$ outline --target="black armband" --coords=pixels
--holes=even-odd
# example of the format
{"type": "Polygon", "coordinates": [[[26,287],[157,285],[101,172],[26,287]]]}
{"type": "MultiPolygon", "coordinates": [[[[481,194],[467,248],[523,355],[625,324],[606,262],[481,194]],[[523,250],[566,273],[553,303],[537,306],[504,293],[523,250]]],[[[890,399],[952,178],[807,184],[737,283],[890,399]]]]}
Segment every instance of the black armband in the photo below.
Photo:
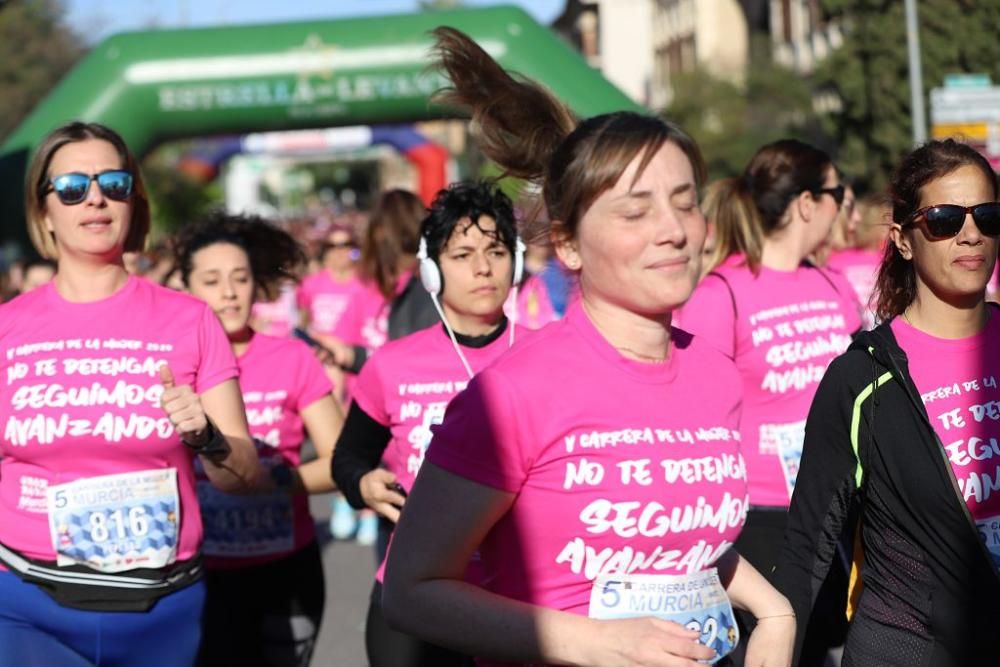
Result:
{"type": "Polygon", "coordinates": [[[227,440],[210,419],[206,419],[207,423],[206,429],[202,433],[200,444],[192,444],[181,438],[184,445],[197,454],[213,460],[217,460],[225,458],[230,453],[231,449],[227,440]]]}

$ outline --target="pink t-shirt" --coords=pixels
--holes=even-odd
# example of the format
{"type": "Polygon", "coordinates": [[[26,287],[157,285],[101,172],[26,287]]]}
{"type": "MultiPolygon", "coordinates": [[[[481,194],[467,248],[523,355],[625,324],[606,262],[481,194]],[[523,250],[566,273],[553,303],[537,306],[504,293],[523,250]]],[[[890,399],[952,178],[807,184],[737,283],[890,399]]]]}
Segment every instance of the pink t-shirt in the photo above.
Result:
{"type": "MultiPolygon", "coordinates": [[[[375,421],[390,428],[391,439],[381,459],[387,469],[397,475],[397,480],[408,492],[423,461],[431,435],[431,426],[441,423],[450,400],[468,385],[469,377],[448,336],[442,326],[434,326],[386,344],[377,351],[361,370],[354,393],[354,399],[360,408],[375,421]]],[[[462,347],[462,351],[474,374],[486,367],[509,349],[509,331],[505,330],[497,339],[482,347],[462,347]]],[[[378,580],[383,581],[384,561],[376,575],[378,580]]],[[[515,330],[515,339],[524,332],[515,330]]]]}
{"type": "Polygon", "coordinates": [[[818,384],[830,362],[849,347],[851,335],[860,328],[859,307],[852,288],[841,275],[804,265],[788,273],[762,267],[757,277],[744,265],[741,257],[733,256],[704,278],[682,310],[680,325],[716,347],[734,360],[742,378],[744,403],[741,426],[743,454],[747,462],[751,503],[756,506],[788,507],[798,470],[807,414],[818,384]]]}
{"type": "MultiPolygon", "coordinates": [[[[256,332],[243,355],[238,357],[239,379],[251,434],[254,438],[262,465],[269,467],[282,463],[296,468],[301,462],[301,447],[306,435],[301,411],[331,393],[332,386],[321,365],[307,345],[297,340],[271,337],[256,332]]],[[[279,559],[306,546],[316,537],[306,495],[290,496],[286,493],[246,496],[230,495],[217,491],[203,476],[199,480],[199,497],[204,518],[206,566],[217,569],[255,565],[279,559]]]]}
{"type": "Polygon", "coordinates": [[[200,300],[132,276],[120,290],[104,300],[77,304],[62,299],[52,282],[0,307],[0,371],[6,379],[0,413],[4,428],[0,466],[0,542],[37,560],[56,561],[55,538],[68,556],[91,565],[100,559],[111,571],[149,566],[163,549],[176,545],[176,561],[194,557],[202,543],[202,522],[196,495],[191,451],[185,447],[159,404],[162,391],[158,367],[167,362],[178,385],[189,384],[199,394],[238,374],[228,340],[215,314],[200,300]],[[87,488],[71,487],[48,500],[48,488],[78,481],[87,488]],[[93,479],[116,474],[115,479],[93,479]]]}
{"type": "Polygon", "coordinates": [[[277,299],[269,302],[258,301],[253,304],[251,322],[255,331],[271,336],[280,337],[288,337],[298,322],[298,313],[296,305],[296,288],[291,284],[283,287],[277,299]]]}
{"type": "Polygon", "coordinates": [[[915,329],[901,318],[892,320],[891,328],[900,346],[907,352],[909,371],[920,394],[931,422],[944,447],[967,505],[996,566],[1000,566],[1000,434],[1000,309],[993,304],[987,328],[978,335],[962,339],[941,339],[915,329]]]}
{"type": "Polygon", "coordinates": [[[304,278],[298,289],[297,298],[299,307],[308,313],[311,327],[322,334],[333,334],[354,296],[363,285],[355,275],[342,282],[335,281],[326,269],[322,269],[304,278]]]}
{"type": "MultiPolygon", "coordinates": [[[[335,328],[334,335],[341,340],[349,344],[363,346],[371,352],[381,347],[388,340],[388,317],[391,304],[385,298],[374,283],[361,283],[361,284],[335,328]]],[[[397,296],[404,289],[412,276],[412,272],[404,272],[397,281],[396,290],[397,296]]]]}
{"type": "Polygon", "coordinates": [[[881,263],[882,253],[878,251],[859,249],[846,249],[832,253],[827,262],[828,268],[841,274],[853,288],[862,308],[863,324],[865,329],[872,329],[877,321],[874,312],[875,304],[871,302],[875,289],[878,271],[881,263]]]}
{"type": "Polygon", "coordinates": [[[679,575],[706,570],[731,546],[744,524],[747,507],[746,472],[738,442],[741,385],[731,360],[677,328],[668,362],[648,365],[625,358],[599,334],[578,302],[572,304],[564,319],[532,334],[482,372],[451,402],[442,424],[434,428],[427,461],[463,478],[516,495],[510,509],[493,527],[480,546],[486,588],[504,596],[549,608],[587,615],[594,579],[607,574],[679,575]]]}
{"type": "Polygon", "coordinates": [[[516,295],[517,303],[514,303],[514,289],[510,294],[504,305],[504,310],[508,318],[514,319],[515,314],[517,326],[532,330],[538,330],[550,322],[560,319],[555,311],[548,293],[548,289],[543,280],[537,275],[530,275],[519,288],[516,295]]]}

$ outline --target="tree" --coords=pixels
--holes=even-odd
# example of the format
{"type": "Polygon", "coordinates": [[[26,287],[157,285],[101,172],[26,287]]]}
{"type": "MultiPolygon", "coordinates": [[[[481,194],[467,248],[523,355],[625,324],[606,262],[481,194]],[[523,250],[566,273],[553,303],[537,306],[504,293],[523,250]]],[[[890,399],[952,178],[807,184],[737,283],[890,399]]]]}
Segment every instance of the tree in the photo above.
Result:
{"type": "Polygon", "coordinates": [[[666,117],[680,125],[698,142],[706,162],[711,180],[741,173],[748,161],[760,146],[780,138],[793,137],[823,145],[824,140],[811,105],[811,88],[808,83],[789,70],[775,64],[758,52],[767,45],[757,44],[754,48],[745,83],[741,86],[718,78],[701,69],[673,78],[673,100],[664,112],[666,117]]]}
{"type": "Polygon", "coordinates": [[[154,238],[169,235],[208,211],[223,204],[222,184],[217,180],[211,183],[199,183],[177,168],[180,158],[191,148],[191,141],[179,141],[163,145],[143,160],[142,169],[151,205],[154,238]]]}
{"type": "MultiPolygon", "coordinates": [[[[835,92],[841,101],[842,111],[827,117],[826,125],[838,145],[838,163],[847,173],[865,178],[873,188],[881,188],[902,154],[912,147],[912,124],[904,10],[903,0],[822,0],[822,7],[829,17],[843,22],[845,43],[818,66],[815,78],[817,87],[835,92]]],[[[996,29],[1000,22],[1000,3],[971,0],[921,0],[918,4],[922,66],[927,108],[929,113],[929,89],[940,86],[947,73],[980,72],[989,74],[1000,84],[1000,40],[996,40],[996,29]]]]}
{"type": "Polygon", "coordinates": [[[85,51],[82,40],[62,23],[63,8],[59,0],[14,0],[0,5],[0,87],[3,91],[3,103],[0,107],[0,141],[7,136],[60,79],[85,51]]]}

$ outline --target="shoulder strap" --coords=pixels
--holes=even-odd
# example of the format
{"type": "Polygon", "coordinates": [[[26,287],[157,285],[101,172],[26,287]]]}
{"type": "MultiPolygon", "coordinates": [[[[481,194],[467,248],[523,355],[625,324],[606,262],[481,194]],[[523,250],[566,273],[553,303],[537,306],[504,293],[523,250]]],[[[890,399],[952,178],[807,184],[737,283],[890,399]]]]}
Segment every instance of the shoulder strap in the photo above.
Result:
{"type": "Polygon", "coordinates": [[[844,296],[840,289],[838,288],[836,283],[831,277],[828,273],[826,269],[815,265],[811,265],[824,279],[830,286],[837,295],[839,297],[843,300],[844,296]]]}
{"type": "Polygon", "coordinates": [[[733,353],[735,357],[737,349],[737,330],[739,319],[738,309],[734,291],[728,279],[720,273],[713,270],[706,275],[716,277],[721,280],[726,287],[730,298],[734,316],[733,337],[733,353]]]}

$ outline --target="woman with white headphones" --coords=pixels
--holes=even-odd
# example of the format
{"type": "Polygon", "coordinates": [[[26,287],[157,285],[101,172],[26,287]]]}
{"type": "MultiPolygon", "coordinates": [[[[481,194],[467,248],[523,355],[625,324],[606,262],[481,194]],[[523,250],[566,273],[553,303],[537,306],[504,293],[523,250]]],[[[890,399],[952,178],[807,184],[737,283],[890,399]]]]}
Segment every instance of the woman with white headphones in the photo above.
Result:
{"type": "MultiPolygon", "coordinates": [[[[457,183],[439,192],[422,224],[419,255],[420,278],[441,316],[443,327],[432,327],[388,343],[377,351],[359,374],[352,404],[335,450],[332,475],[354,508],[370,507],[395,524],[431,438],[430,426],[441,422],[447,404],[473,377],[515,343],[515,325],[504,316],[503,306],[512,287],[521,281],[524,247],[517,235],[512,203],[500,190],[486,183],[457,183]]],[[[388,628],[381,614],[381,595],[384,561],[376,575],[366,627],[367,654],[372,667],[441,667],[470,664],[470,659],[388,628]]],[[[467,576],[474,581],[476,569],[474,560],[467,576]]]]}

